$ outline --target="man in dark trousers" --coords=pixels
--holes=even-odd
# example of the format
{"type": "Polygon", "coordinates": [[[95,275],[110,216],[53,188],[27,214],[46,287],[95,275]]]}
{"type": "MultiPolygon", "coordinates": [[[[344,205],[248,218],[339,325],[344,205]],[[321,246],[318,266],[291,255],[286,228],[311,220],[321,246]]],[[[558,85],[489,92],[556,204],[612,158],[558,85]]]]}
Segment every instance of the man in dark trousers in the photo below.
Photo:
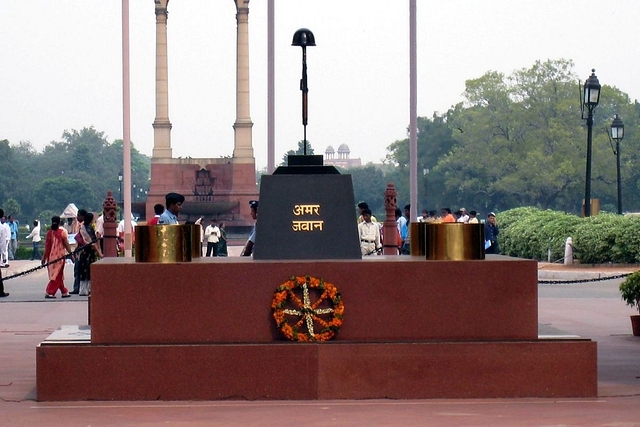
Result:
{"type": "Polygon", "coordinates": [[[495,213],[491,212],[487,215],[487,220],[484,225],[485,229],[485,254],[500,254],[497,237],[498,239],[499,229],[496,221],[496,217],[495,213]]]}

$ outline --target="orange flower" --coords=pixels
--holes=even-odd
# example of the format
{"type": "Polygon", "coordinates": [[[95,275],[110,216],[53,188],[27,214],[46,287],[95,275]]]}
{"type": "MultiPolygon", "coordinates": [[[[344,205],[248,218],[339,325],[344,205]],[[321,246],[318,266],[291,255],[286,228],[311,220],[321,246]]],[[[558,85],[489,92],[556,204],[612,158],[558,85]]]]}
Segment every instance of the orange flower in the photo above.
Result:
{"type": "Polygon", "coordinates": [[[273,315],[277,327],[288,340],[307,342],[314,341],[325,341],[333,338],[341,326],[343,321],[344,306],[338,289],[333,285],[315,277],[303,276],[292,276],[289,280],[277,287],[272,303],[273,315]],[[310,301],[310,295],[306,295],[309,289],[317,289],[322,291],[318,299],[312,303],[310,301]],[[312,330],[302,331],[303,328],[310,328],[313,323],[323,328],[317,333],[312,330]],[[299,316],[293,326],[289,324],[289,318],[299,316]],[[326,301],[331,307],[327,312],[327,308],[318,309],[326,301]],[[296,290],[303,293],[305,302],[296,295],[296,290]]]}

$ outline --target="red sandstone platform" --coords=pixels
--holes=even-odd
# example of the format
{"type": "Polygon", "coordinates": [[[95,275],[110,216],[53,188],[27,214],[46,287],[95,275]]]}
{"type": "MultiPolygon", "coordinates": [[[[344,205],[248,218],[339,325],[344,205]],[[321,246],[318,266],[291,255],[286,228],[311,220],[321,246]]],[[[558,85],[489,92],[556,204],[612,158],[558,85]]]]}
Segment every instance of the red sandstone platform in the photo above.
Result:
{"type": "Polygon", "coordinates": [[[493,260],[463,261],[427,261],[417,257],[381,256],[356,260],[334,261],[254,261],[244,258],[201,258],[189,263],[166,264],[133,262],[124,258],[106,259],[92,266],[91,326],[93,344],[141,344],[266,343],[284,340],[275,328],[270,305],[275,289],[293,275],[321,277],[338,287],[346,307],[344,324],[336,340],[353,342],[392,342],[438,340],[531,340],[537,338],[537,262],[500,256],[493,260]]]}
{"type": "Polygon", "coordinates": [[[444,398],[479,397],[588,397],[597,395],[597,343],[578,339],[539,340],[537,336],[537,263],[498,256],[481,261],[427,261],[412,257],[376,257],[353,261],[257,261],[242,258],[206,259],[180,264],[145,264],[123,259],[107,259],[94,265],[90,336],[67,341],[47,340],[37,348],[37,400],[88,400],[299,399],[444,398]],[[307,275],[324,278],[339,288],[346,306],[344,324],[335,341],[307,344],[283,341],[275,329],[269,306],[276,287],[293,275],[307,275]]]}

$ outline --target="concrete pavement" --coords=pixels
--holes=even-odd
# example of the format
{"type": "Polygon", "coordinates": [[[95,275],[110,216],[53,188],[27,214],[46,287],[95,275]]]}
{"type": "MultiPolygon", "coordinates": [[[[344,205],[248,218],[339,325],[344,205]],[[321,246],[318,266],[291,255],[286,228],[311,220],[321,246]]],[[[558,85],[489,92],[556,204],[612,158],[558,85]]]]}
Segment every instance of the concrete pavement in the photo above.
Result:
{"type": "MultiPolygon", "coordinates": [[[[491,399],[396,401],[390,400],[356,401],[160,402],[82,402],[40,403],[35,401],[35,347],[62,324],[87,324],[87,301],[76,297],[64,300],[44,300],[43,273],[32,273],[42,276],[32,280],[34,284],[25,285],[26,278],[8,280],[5,285],[11,296],[0,300],[0,426],[149,426],[164,425],[187,426],[279,426],[300,424],[310,426],[629,426],[640,426],[640,338],[631,336],[630,315],[636,313],[621,300],[617,288],[621,279],[563,285],[539,285],[539,316],[540,330],[548,333],[580,335],[598,341],[598,369],[599,397],[592,399],[491,399]],[[14,288],[17,297],[24,287],[34,288],[34,299],[12,302],[14,288]]],[[[599,275],[612,275],[636,270],[633,266],[617,267],[579,267],[547,266],[540,264],[539,278],[553,276],[560,280],[572,280],[599,275]]],[[[34,266],[28,261],[17,261],[7,270],[16,272],[34,266]]],[[[274,378],[274,382],[296,380],[274,378]]]]}

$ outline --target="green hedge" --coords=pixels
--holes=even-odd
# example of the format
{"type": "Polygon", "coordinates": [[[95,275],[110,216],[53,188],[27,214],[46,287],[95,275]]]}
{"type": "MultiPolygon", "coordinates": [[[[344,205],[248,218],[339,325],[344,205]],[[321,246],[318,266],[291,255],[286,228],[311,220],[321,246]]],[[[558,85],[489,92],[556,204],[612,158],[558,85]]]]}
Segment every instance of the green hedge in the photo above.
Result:
{"type": "Polygon", "coordinates": [[[567,237],[572,237],[575,258],[582,263],[596,264],[609,263],[640,263],[640,217],[602,213],[594,217],[584,218],[560,212],[527,207],[514,209],[498,214],[497,218],[500,228],[499,242],[502,254],[518,257],[539,260],[547,260],[547,250],[551,248],[551,258],[553,262],[564,257],[564,248],[567,237]]]}
{"type": "MultiPolygon", "coordinates": [[[[14,258],[18,260],[27,260],[31,259],[32,252],[33,250],[31,242],[28,247],[24,245],[20,245],[14,255],[14,258]]],[[[40,254],[42,255],[43,251],[42,244],[41,242],[40,254]]]]}

